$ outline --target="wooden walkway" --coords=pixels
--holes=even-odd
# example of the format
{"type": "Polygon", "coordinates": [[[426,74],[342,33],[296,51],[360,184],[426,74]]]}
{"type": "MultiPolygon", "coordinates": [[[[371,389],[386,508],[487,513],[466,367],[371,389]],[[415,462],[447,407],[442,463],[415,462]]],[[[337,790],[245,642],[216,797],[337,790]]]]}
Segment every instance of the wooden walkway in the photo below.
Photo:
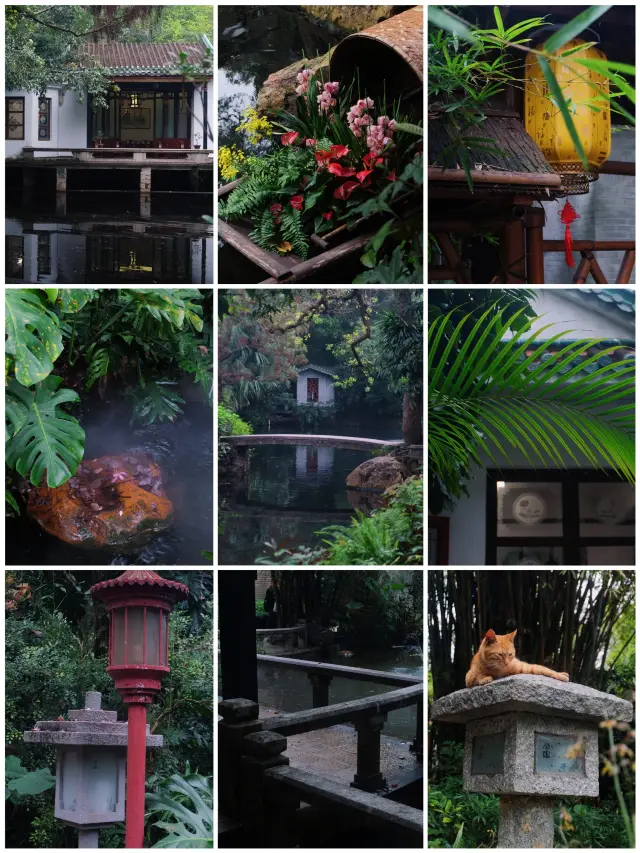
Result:
{"type": "Polygon", "coordinates": [[[340,449],[365,450],[374,450],[387,447],[391,448],[403,445],[402,440],[382,440],[357,437],[326,435],[290,434],[269,433],[265,434],[221,436],[220,440],[237,447],[244,447],[264,445],[312,446],[319,447],[332,447],[340,449]]]}

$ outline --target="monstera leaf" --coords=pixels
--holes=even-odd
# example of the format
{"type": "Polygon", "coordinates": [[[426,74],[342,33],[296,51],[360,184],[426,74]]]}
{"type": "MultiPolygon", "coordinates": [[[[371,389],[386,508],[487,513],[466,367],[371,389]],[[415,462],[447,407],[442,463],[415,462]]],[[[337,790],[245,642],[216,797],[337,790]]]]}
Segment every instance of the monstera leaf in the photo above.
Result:
{"type": "Polygon", "coordinates": [[[62,351],[62,338],[57,317],[44,305],[36,292],[24,289],[6,289],[5,294],[6,353],[15,356],[15,377],[23,386],[30,386],[46,378],[53,369],[53,363],[62,351]]]}
{"type": "Polygon", "coordinates": [[[62,381],[61,377],[49,376],[34,389],[27,389],[14,380],[10,381],[7,391],[6,414],[6,428],[9,439],[6,445],[6,463],[37,486],[41,485],[45,474],[48,487],[58,487],[68,480],[76,471],[83,456],[85,433],[74,418],[59,408],[61,404],[78,401],[78,395],[70,389],[56,390],[62,381]]]}
{"type": "Polygon", "coordinates": [[[122,298],[135,304],[137,312],[147,312],[155,319],[159,321],[163,319],[178,329],[182,329],[185,319],[196,331],[201,331],[203,326],[201,306],[195,304],[190,300],[201,298],[200,292],[195,289],[182,289],[178,290],[131,290],[123,291],[122,298]]]}
{"type": "Polygon", "coordinates": [[[132,423],[138,421],[146,425],[152,424],[156,421],[173,421],[177,416],[182,414],[181,406],[185,401],[181,396],[168,388],[167,383],[150,380],[146,380],[143,385],[139,386],[131,392],[134,397],[132,423]]]}
{"type": "Polygon", "coordinates": [[[87,303],[95,298],[98,292],[94,289],[89,289],[76,288],[72,289],[59,289],[57,298],[63,312],[68,313],[75,313],[81,310],[87,303]]]}
{"type": "Polygon", "coordinates": [[[166,831],[167,835],[154,845],[155,848],[213,848],[213,801],[212,780],[195,773],[189,773],[187,765],[187,775],[183,777],[175,774],[162,783],[161,794],[147,794],[145,803],[147,810],[164,818],[170,817],[171,821],[159,820],[153,825],[166,831]],[[193,808],[188,808],[185,804],[185,797],[193,808]]]}

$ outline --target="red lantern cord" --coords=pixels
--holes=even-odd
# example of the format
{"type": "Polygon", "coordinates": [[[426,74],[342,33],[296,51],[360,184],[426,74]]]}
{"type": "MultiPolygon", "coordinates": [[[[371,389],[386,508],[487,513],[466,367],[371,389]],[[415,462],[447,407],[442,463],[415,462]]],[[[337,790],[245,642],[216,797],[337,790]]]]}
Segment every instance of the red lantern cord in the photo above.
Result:
{"type": "Polygon", "coordinates": [[[574,261],[572,251],[572,239],[570,227],[572,222],[581,217],[569,202],[567,197],[564,207],[559,213],[562,223],[566,226],[564,239],[565,247],[565,257],[567,265],[572,268],[574,267],[574,261]]]}

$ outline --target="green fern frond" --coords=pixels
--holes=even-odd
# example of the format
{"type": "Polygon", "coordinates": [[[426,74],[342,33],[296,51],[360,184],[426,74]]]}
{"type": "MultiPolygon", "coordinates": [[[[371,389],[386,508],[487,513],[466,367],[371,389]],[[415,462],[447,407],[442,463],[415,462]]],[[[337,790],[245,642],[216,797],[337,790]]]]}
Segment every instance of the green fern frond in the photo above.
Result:
{"type": "Polygon", "coordinates": [[[281,230],[284,240],[288,241],[292,246],[293,252],[303,259],[307,259],[309,252],[309,240],[303,229],[301,215],[300,211],[289,206],[283,209],[281,221],[281,230]]]}

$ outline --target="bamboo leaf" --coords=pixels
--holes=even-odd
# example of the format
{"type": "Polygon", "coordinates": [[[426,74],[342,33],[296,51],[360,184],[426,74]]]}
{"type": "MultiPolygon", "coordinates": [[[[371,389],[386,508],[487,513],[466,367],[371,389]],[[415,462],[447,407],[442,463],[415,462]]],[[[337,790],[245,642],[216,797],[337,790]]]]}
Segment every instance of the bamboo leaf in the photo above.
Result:
{"type": "Polygon", "coordinates": [[[565,99],[556,78],[551,69],[547,60],[538,56],[538,61],[551,92],[560,110],[566,126],[579,156],[585,171],[589,171],[589,167],[586,157],[583,146],[576,129],[565,99]]]}
{"type": "Polygon", "coordinates": [[[433,25],[441,28],[464,40],[480,46],[480,43],[473,33],[469,26],[465,22],[442,9],[431,6],[428,6],[428,21],[433,25]]]}
{"type": "Polygon", "coordinates": [[[543,47],[545,53],[550,54],[562,47],[562,46],[576,37],[607,12],[612,6],[606,5],[604,6],[593,6],[589,7],[563,26],[546,41],[543,47]]]}
{"type": "Polygon", "coordinates": [[[501,37],[504,37],[505,32],[503,23],[499,8],[498,6],[494,6],[493,9],[497,27],[501,37]]]}
{"type": "Polygon", "coordinates": [[[597,59],[581,59],[575,58],[573,61],[586,67],[598,71],[606,76],[609,69],[635,76],[636,72],[636,67],[625,63],[616,62],[608,59],[603,60],[597,59]]]}

